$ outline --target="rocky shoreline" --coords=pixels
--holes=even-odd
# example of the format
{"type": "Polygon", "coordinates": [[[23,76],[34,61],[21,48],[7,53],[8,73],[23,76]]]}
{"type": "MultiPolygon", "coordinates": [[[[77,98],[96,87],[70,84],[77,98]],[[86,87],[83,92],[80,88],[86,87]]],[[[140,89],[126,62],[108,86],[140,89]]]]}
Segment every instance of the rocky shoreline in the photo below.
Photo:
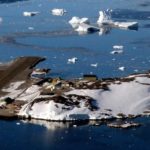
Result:
{"type": "MultiPolygon", "coordinates": [[[[85,75],[80,79],[64,80],[59,77],[55,78],[45,76],[51,69],[36,69],[35,65],[44,60],[44,58],[36,57],[19,57],[10,63],[0,65],[0,118],[19,119],[32,119],[30,118],[37,119],[53,121],[76,121],[80,120],[84,121],[89,120],[105,120],[118,119],[134,118],[140,116],[150,116],[150,95],[149,91],[150,81],[150,73],[148,72],[140,74],[134,74],[126,77],[120,78],[114,78],[98,79],[96,75],[85,75]]],[[[127,123],[126,126],[122,126],[121,124],[110,124],[107,126],[116,127],[122,127],[138,126],[138,124],[131,123],[127,123]]]]}

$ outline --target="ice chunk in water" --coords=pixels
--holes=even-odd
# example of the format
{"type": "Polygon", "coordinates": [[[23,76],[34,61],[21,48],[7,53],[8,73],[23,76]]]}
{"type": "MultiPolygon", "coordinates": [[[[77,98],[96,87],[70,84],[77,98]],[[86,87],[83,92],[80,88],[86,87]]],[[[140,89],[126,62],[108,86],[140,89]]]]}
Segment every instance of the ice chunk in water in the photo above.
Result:
{"type": "Polygon", "coordinates": [[[54,15],[58,16],[62,16],[66,13],[68,12],[66,10],[61,8],[62,9],[56,8],[55,8],[51,10],[51,13],[54,15]]]}
{"type": "Polygon", "coordinates": [[[75,64],[77,60],[77,57],[73,57],[73,58],[68,59],[68,64],[72,64],[70,63],[75,64]]]}
{"type": "Polygon", "coordinates": [[[79,25],[80,24],[84,23],[89,24],[90,24],[90,23],[89,19],[85,17],[81,18],[74,16],[74,18],[73,16],[71,20],[69,20],[69,25],[70,23],[73,28],[77,28],[79,25]]]}
{"type": "Polygon", "coordinates": [[[23,12],[23,16],[34,16],[40,13],[36,11],[35,12],[31,12],[25,11],[27,12],[23,12]]]}
{"type": "Polygon", "coordinates": [[[1,24],[3,20],[0,16],[0,22],[1,24]]]}
{"type": "Polygon", "coordinates": [[[81,34],[82,32],[83,34],[90,33],[100,31],[98,30],[100,29],[94,26],[89,25],[84,23],[80,24],[78,28],[75,30],[81,34]]]}
{"type": "Polygon", "coordinates": [[[119,50],[124,48],[124,46],[122,45],[115,45],[114,44],[113,49],[118,49],[119,50]]]}
{"type": "Polygon", "coordinates": [[[126,67],[122,66],[118,68],[120,71],[124,71],[126,69],[124,68],[126,67]]]}

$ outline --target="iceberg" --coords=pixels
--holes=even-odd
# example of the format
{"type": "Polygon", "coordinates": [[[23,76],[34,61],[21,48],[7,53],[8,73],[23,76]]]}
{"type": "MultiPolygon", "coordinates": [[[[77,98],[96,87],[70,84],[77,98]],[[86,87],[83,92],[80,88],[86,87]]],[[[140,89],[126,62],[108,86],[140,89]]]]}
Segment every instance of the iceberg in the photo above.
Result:
{"type": "Polygon", "coordinates": [[[89,19],[85,17],[81,18],[74,16],[74,18],[73,16],[71,20],[69,20],[69,25],[70,23],[73,28],[77,28],[80,24],[85,23],[86,24],[90,24],[90,23],[89,19]]]}
{"type": "Polygon", "coordinates": [[[119,54],[123,53],[123,50],[114,50],[109,53],[113,54],[119,54]]]}
{"type": "Polygon", "coordinates": [[[99,17],[97,21],[97,24],[100,25],[108,25],[112,23],[114,21],[111,20],[111,16],[106,14],[106,12],[104,11],[99,11],[99,17]]]}
{"type": "Polygon", "coordinates": [[[99,11],[99,17],[97,21],[97,24],[101,27],[102,26],[106,26],[107,25],[112,27],[116,27],[126,29],[137,29],[138,27],[138,22],[121,22],[112,20],[111,15],[109,14],[105,11],[99,11]]]}

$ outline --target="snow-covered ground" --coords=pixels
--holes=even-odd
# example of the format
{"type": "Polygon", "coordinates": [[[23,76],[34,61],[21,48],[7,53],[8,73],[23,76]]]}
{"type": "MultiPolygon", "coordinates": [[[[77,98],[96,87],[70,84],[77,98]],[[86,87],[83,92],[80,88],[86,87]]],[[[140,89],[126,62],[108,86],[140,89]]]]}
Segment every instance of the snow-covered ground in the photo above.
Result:
{"type": "Polygon", "coordinates": [[[119,81],[113,82],[108,84],[108,90],[101,89],[74,89],[64,93],[62,97],[58,97],[58,99],[63,101],[55,101],[56,96],[47,96],[48,100],[44,100],[45,97],[38,94],[34,99],[29,101],[28,103],[23,106],[19,113],[20,116],[29,117],[38,119],[53,120],[79,120],[92,119],[90,120],[97,119],[109,119],[114,117],[119,119],[121,116],[120,114],[127,116],[134,115],[134,116],[142,114],[150,109],[150,86],[149,88],[150,82],[150,78],[142,76],[138,76],[136,75],[134,79],[133,76],[126,78],[130,81],[124,81],[119,83],[119,81]],[[44,99],[39,101],[35,100],[40,97],[44,99]],[[96,109],[90,109],[89,104],[94,108],[96,109]],[[73,103],[67,103],[68,101],[73,103]]]}

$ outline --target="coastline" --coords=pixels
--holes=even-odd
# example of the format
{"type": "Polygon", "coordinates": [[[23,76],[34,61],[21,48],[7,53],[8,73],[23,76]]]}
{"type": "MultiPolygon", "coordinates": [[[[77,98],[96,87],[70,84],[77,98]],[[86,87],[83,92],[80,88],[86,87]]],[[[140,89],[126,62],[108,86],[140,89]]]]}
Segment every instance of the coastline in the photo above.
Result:
{"type": "MultiPolygon", "coordinates": [[[[7,119],[32,119],[54,121],[62,122],[71,121],[105,120],[128,119],[135,118],[141,116],[150,116],[149,97],[148,87],[150,83],[150,73],[148,72],[140,74],[136,74],[130,75],[126,77],[120,78],[111,78],[99,79],[94,75],[84,75],[82,79],[64,80],[59,77],[56,78],[46,77],[47,72],[51,69],[37,69],[35,68],[37,64],[45,59],[38,57],[20,57],[15,60],[6,67],[3,71],[2,75],[0,80],[6,79],[1,86],[1,91],[0,118],[7,119]]],[[[112,126],[116,127],[116,124],[112,124],[108,125],[112,127],[112,126]]],[[[130,123],[128,124],[131,125],[136,126],[136,124],[130,123]]],[[[118,125],[120,126],[120,122],[118,125]]]]}

